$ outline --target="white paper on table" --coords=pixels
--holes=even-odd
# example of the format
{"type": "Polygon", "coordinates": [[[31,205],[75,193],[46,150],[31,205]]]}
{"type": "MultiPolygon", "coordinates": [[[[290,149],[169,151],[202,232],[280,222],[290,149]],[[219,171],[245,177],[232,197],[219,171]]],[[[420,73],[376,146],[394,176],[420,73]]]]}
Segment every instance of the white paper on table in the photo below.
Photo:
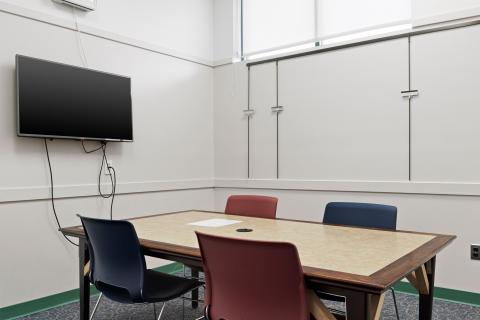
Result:
{"type": "Polygon", "coordinates": [[[187,224],[189,225],[207,227],[218,227],[231,225],[239,223],[243,222],[242,221],[227,219],[209,219],[207,220],[203,220],[195,222],[189,223],[187,224]]]}

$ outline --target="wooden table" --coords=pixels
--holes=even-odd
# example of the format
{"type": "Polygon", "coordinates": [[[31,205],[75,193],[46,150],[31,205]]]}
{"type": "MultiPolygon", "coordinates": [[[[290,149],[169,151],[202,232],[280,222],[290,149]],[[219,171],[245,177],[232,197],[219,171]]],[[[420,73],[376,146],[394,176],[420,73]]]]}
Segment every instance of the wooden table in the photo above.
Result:
{"type": "MultiPolygon", "coordinates": [[[[432,312],[435,266],[435,258],[438,252],[451,242],[455,236],[402,231],[389,231],[328,225],[318,223],[279,219],[274,220],[231,215],[216,212],[194,211],[186,211],[129,219],[134,225],[142,246],[146,255],[201,267],[201,258],[194,230],[210,234],[247,239],[289,242],[295,244],[298,250],[308,288],[346,297],[347,318],[356,320],[371,319],[379,319],[385,291],[398,281],[406,277],[419,290],[419,318],[423,320],[432,319],[432,312]],[[219,227],[201,227],[189,225],[191,222],[217,218],[239,220],[243,222],[237,224],[219,227]],[[237,228],[251,228],[254,232],[244,233],[236,232],[237,228]]],[[[81,226],[61,229],[67,235],[79,238],[80,319],[88,319],[90,291],[88,273],[84,271],[89,259],[84,231],[81,226]]]]}

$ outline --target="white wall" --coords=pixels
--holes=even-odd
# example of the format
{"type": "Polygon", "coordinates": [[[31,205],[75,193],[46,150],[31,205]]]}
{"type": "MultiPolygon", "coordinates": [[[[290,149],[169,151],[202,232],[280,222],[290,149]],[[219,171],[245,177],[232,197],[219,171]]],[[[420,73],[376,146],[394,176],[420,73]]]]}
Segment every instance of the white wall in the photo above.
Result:
{"type": "MultiPolygon", "coordinates": [[[[132,77],[134,143],[109,143],[108,153],[118,173],[118,196],[115,203],[114,218],[121,218],[195,208],[213,209],[213,71],[210,67],[94,36],[81,34],[90,68],[132,77]]],[[[48,169],[42,140],[16,137],[15,114],[15,53],[77,65],[82,65],[74,31],[16,15],[0,12],[0,146],[0,251],[6,255],[0,266],[0,308],[6,306],[72,289],[77,287],[77,250],[62,238],[57,231],[49,202],[49,184],[48,169]]],[[[78,225],[77,213],[98,217],[108,217],[109,201],[97,199],[96,182],[101,159],[100,154],[84,154],[79,141],[55,140],[49,143],[57,196],[63,198],[57,201],[59,217],[64,226],[78,225]]],[[[176,8],[164,7],[160,16],[173,12],[188,12],[184,15],[176,17],[175,26],[165,27],[171,35],[184,36],[186,27],[199,38],[194,41],[211,43],[211,32],[202,35],[201,29],[210,23],[210,15],[202,17],[202,12],[212,10],[211,1],[202,1],[202,8],[193,9],[181,1],[176,8]],[[193,12],[199,13],[198,34],[195,26],[185,22],[193,12]]],[[[48,10],[48,14],[67,14],[47,2],[36,1],[33,9],[48,10]]],[[[174,50],[191,50],[181,44],[170,43],[174,50]]],[[[99,11],[97,24],[110,24],[104,21],[99,11]]],[[[152,0],[150,10],[155,11],[160,8],[152,0]]],[[[137,10],[149,11],[145,4],[137,10]]],[[[89,148],[95,147],[96,143],[88,143],[89,148]]],[[[136,15],[135,19],[140,25],[141,21],[136,15]]]]}
{"type": "MultiPolygon", "coordinates": [[[[213,52],[213,0],[164,0],[160,1],[152,0],[133,1],[125,0],[97,0],[97,10],[88,13],[77,10],[78,22],[87,26],[152,44],[180,54],[212,62],[213,52]]],[[[73,22],[73,13],[70,7],[47,0],[2,0],[0,3],[7,3],[73,22]]]]}
{"type": "Polygon", "coordinates": [[[214,6],[214,25],[213,29],[214,33],[213,46],[213,58],[214,64],[222,64],[232,62],[232,59],[235,55],[235,47],[237,46],[236,42],[238,38],[236,34],[235,22],[237,17],[236,1],[224,0],[213,0],[214,6]]]}

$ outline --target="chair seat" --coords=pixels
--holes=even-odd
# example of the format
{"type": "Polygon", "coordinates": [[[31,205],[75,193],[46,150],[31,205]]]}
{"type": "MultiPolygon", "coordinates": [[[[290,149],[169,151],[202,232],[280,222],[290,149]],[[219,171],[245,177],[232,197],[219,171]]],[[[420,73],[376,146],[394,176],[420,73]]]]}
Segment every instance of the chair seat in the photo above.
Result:
{"type": "Polygon", "coordinates": [[[167,274],[150,270],[146,270],[144,282],[145,283],[144,288],[142,293],[143,297],[146,302],[161,302],[171,300],[176,298],[202,285],[202,282],[192,279],[188,279],[167,274]]]}

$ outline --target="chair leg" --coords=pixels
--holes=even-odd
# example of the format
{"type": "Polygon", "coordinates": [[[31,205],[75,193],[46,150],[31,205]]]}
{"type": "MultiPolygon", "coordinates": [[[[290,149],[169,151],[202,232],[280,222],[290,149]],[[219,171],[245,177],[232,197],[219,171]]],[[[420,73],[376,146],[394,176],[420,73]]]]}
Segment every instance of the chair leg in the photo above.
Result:
{"type": "Polygon", "coordinates": [[[96,312],[102,297],[103,297],[103,293],[100,293],[99,297],[95,305],[91,315],[89,319],[92,320],[94,316],[95,312],[96,312]]]}
{"type": "Polygon", "coordinates": [[[209,305],[206,305],[204,309],[204,319],[209,320],[210,320],[209,315],[209,305]]]}
{"type": "Polygon", "coordinates": [[[157,320],[160,320],[164,310],[166,303],[167,302],[164,302],[161,309],[158,317],[157,320]]]}
{"type": "Polygon", "coordinates": [[[182,296],[182,320],[186,319],[185,318],[185,300],[182,296]]]}
{"type": "Polygon", "coordinates": [[[398,308],[397,304],[395,291],[393,287],[391,287],[391,289],[394,305],[397,320],[400,320],[398,308]]]}
{"type": "Polygon", "coordinates": [[[156,312],[156,305],[157,304],[153,303],[154,317],[155,320],[157,319],[156,312]]]}

